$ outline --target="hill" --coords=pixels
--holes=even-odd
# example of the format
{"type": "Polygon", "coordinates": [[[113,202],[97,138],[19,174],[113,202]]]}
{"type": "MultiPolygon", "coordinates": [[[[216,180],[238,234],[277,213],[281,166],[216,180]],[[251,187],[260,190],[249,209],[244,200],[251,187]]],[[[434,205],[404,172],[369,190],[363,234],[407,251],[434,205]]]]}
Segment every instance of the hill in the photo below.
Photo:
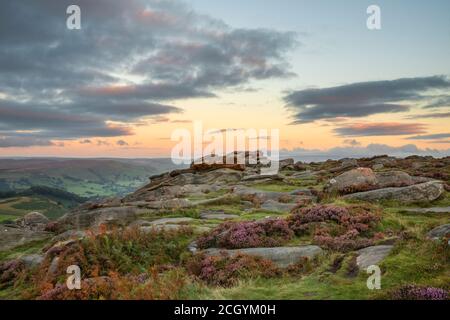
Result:
{"type": "Polygon", "coordinates": [[[16,191],[8,191],[0,192],[0,222],[14,220],[32,211],[39,211],[51,219],[55,219],[61,216],[69,210],[87,201],[89,199],[61,190],[43,186],[35,186],[28,189],[16,191]]]}
{"type": "Polygon", "coordinates": [[[0,159],[0,192],[24,190],[34,186],[45,186],[66,191],[82,197],[103,197],[121,195],[129,193],[148,182],[148,177],[152,175],[176,168],[170,159],[73,159],[51,158],[34,158],[30,159],[0,159]]]}

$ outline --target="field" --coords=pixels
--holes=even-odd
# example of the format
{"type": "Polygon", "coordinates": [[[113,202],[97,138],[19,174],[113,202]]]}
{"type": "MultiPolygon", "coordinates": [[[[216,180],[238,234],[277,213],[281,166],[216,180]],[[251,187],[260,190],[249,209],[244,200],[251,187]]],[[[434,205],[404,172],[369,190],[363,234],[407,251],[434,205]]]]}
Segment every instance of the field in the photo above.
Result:
{"type": "Polygon", "coordinates": [[[148,182],[149,177],[175,167],[169,159],[145,159],[141,160],[113,159],[47,159],[0,159],[0,191],[21,190],[34,186],[46,186],[70,192],[83,197],[104,197],[122,195],[129,193],[148,182]]]}

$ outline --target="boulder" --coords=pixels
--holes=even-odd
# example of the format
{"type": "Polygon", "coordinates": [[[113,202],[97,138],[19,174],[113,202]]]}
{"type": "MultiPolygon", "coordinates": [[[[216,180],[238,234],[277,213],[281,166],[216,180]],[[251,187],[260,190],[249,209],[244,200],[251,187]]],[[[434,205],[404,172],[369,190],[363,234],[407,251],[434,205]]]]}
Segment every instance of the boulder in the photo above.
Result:
{"type": "Polygon", "coordinates": [[[265,259],[270,260],[275,263],[278,267],[283,268],[296,263],[302,258],[309,258],[311,259],[318,255],[322,253],[322,249],[320,247],[313,245],[305,245],[307,246],[289,247],[261,248],[253,248],[233,250],[226,250],[213,248],[202,251],[209,256],[215,256],[219,255],[223,253],[233,256],[240,254],[244,254],[248,255],[259,256],[265,259]]]}
{"type": "Polygon", "coordinates": [[[31,268],[38,266],[44,261],[44,257],[43,255],[35,254],[32,254],[21,257],[20,259],[24,264],[26,267],[31,268]]]}
{"type": "Polygon", "coordinates": [[[394,200],[404,204],[408,204],[420,202],[429,202],[437,199],[444,193],[444,187],[442,183],[438,181],[433,181],[406,187],[392,188],[387,188],[351,194],[347,195],[342,198],[346,199],[368,201],[394,200]]]}
{"type": "Polygon", "coordinates": [[[378,265],[385,257],[389,255],[394,246],[390,245],[381,245],[379,246],[374,246],[365,248],[358,251],[357,262],[358,267],[362,270],[366,270],[369,266],[374,265],[378,265]]]}
{"type": "Polygon", "coordinates": [[[340,164],[340,165],[336,167],[332,168],[328,170],[331,173],[339,173],[350,169],[355,168],[358,166],[358,163],[356,159],[347,158],[339,160],[340,164]]]}
{"type": "Polygon", "coordinates": [[[446,225],[439,226],[431,230],[427,235],[428,237],[434,240],[438,240],[446,238],[447,239],[449,239],[450,237],[450,224],[446,224],[446,225]]]}
{"type": "Polygon", "coordinates": [[[332,193],[342,193],[340,194],[362,191],[375,188],[377,182],[377,178],[374,172],[369,168],[358,168],[346,172],[329,181],[325,188],[327,192],[332,193]]]}
{"type": "Polygon", "coordinates": [[[49,219],[44,215],[38,212],[30,212],[16,222],[21,228],[26,228],[35,231],[44,231],[45,228],[49,221],[49,219]]]}
{"type": "Polygon", "coordinates": [[[417,182],[410,175],[404,172],[400,171],[390,171],[388,172],[380,172],[376,174],[376,186],[378,189],[390,187],[400,187],[409,186],[414,184],[417,182]]]}
{"type": "Polygon", "coordinates": [[[306,171],[308,167],[308,166],[300,161],[299,161],[294,164],[294,169],[298,171],[306,171]]]}
{"type": "Polygon", "coordinates": [[[279,169],[281,170],[290,168],[294,168],[294,163],[295,163],[294,159],[290,158],[286,159],[284,159],[279,161],[279,169]]]}

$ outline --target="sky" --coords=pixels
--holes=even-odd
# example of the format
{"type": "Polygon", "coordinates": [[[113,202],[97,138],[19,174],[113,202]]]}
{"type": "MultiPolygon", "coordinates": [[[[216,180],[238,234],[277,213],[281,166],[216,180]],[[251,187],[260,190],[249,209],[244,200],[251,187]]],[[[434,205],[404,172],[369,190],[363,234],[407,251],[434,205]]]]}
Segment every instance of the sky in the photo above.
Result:
{"type": "Polygon", "coordinates": [[[280,147],[286,155],[332,155],[338,157],[387,153],[400,156],[412,154],[450,155],[450,1],[441,0],[422,1],[400,0],[380,1],[350,0],[346,1],[258,0],[70,0],[8,0],[1,3],[0,18],[0,156],[131,157],[168,157],[176,142],[170,140],[172,133],[179,128],[193,129],[193,121],[201,121],[204,128],[213,130],[278,129],[280,133],[280,147]],[[81,30],[68,30],[66,8],[73,3],[81,8],[81,30]],[[367,29],[367,7],[376,4],[381,10],[381,30],[367,29]]]}

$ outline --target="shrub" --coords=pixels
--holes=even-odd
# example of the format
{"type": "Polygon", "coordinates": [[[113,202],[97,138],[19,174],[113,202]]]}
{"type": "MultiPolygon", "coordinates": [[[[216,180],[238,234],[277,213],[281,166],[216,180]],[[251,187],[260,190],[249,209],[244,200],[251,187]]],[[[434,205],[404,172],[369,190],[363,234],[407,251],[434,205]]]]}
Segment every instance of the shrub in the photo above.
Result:
{"type": "Polygon", "coordinates": [[[357,206],[341,207],[330,205],[318,205],[308,208],[298,208],[294,209],[293,213],[287,220],[290,228],[299,236],[313,232],[313,241],[317,244],[332,250],[345,252],[369,246],[373,244],[373,240],[368,238],[370,230],[380,221],[380,215],[376,212],[372,212],[373,209],[363,206],[357,206]]]}
{"type": "Polygon", "coordinates": [[[281,274],[281,271],[270,261],[259,257],[241,254],[231,257],[228,254],[224,253],[218,256],[206,256],[201,254],[193,256],[186,264],[187,271],[208,284],[227,287],[234,285],[240,279],[246,279],[258,277],[262,277],[267,278],[276,276],[281,274]]]}
{"type": "Polygon", "coordinates": [[[187,298],[184,295],[184,289],[188,283],[188,279],[183,271],[176,269],[160,274],[157,269],[151,269],[148,273],[144,273],[137,276],[122,276],[117,273],[111,272],[109,276],[90,278],[82,281],[81,290],[68,290],[66,284],[59,284],[54,287],[44,291],[38,299],[43,300],[96,300],[100,299],[117,300],[170,300],[187,298]]]}
{"type": "Polygon", "coordinates": [[[14,281],[21,273],[25,268],[25,266],[23,262],[19,260],[14,260],[9,261],[1,263],[0,264],[0,289],[7,286],[11,285],[14,281]]]}
{"type": "Polygon", "coordinates": [[[268,247],[281,245],[292,238],[294,234],[289,228],[288,223],[282,219],[267,219],[262,221],[240,222],[227,222],[220,225],[210,233],[199,238],[197,242],[198,247],[203,249],[214,247],[232,249],[259,247],[268,247]]]}
{"type": "Polygon", "coordinates": [[[423,287],[412,285],[406,285],[392,292],[391,298],[397,300],[448,300],[448,291],[440,288],[428,287],[423,287]]]}
{"type": "Polygon", "coordinates": [[[134,228],[91,236],[87,238],[47,252],[46,258],[41,265],[35,278],[35,284],[42,291],[48,291],[49,287],[53,289],[61,279],[66,277],[66,268],[71,265],[79,265],[84,278],[90,278],[109,277],[113,272],[122,275],[134,275],[142,273],[154,266],[176,264],[180,261],[180,256],[186,249],[191,240],[192,230],[188,229],[159,231],[155,230],[147,233],[134,228]],[[58,256],[56,267],[51,267],[58,256]]]}

